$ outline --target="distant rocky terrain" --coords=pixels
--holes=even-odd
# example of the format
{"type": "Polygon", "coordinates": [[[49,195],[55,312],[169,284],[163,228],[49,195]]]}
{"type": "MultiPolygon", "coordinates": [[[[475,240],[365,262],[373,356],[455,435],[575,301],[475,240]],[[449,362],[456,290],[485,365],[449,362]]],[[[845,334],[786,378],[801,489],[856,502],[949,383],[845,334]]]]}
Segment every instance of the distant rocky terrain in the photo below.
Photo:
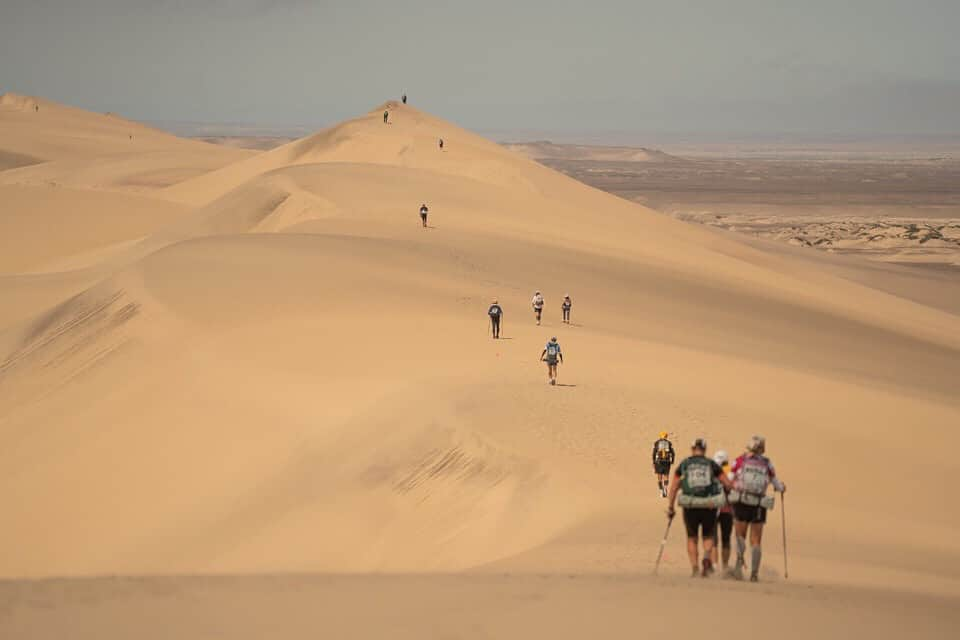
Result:
{"type": "Polygon", "coordinates": [[[927,220],[818,217],[789,217],[781,215],[674,213],[675,218],[785,242],[795,246],[812,247],[838,253],[855,253],[888,261],[922,263],[942,263],[960,266],[960,218],[927,220]]]}
{"type": "Polygon", "coordinates": [[[530,143],[525,151],[539,154],[538,161],[590,185],[653,208],[682,220],[837,253],[855,254],[875,260],[960,268],[960,161],[951,156],[905,156],[903,152],[856,157],[821,149],[818,156],[726,157],[686,157],[636,148],[632,157],[628,147],[592,147],[530,143]]]}
{"type": "Polygon", "coordinates": [[[563,160],[609,162],[672,162],[681,160],[662,151],[641,147],[565,144],[555,143],[548,141],[537,141],[533,142],[506,142],[501,144],[507,148],[534,160],[563,160]]]}

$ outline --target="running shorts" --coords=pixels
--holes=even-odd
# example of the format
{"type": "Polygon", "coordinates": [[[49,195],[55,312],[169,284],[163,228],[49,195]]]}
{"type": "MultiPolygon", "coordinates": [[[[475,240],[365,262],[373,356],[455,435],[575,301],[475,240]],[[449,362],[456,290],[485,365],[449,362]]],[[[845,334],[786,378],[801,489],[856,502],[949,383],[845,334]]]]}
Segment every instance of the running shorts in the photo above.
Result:
{"type": "Polygon", "coordinates": [[[717,519],[717,510],[712,508],[685,508],[683,511],[683,517],[687,532],[688,538],[698,538],[698,530],[702,530],[702,535],[704,539],[714,537],[716,529],[717,519]]]}
{"type": "Polygon", "coordinates": [[[767,510],[759,505],[753,506],[738,503],[734,505],[734,516],[737,521],[755,523],[765,523],[767,510]]]}
{"type": "Polygon", "coordinates": [[[717,530],[714,536],[715,543],[717,540],[717,535],[719,532],[719,537],[722,542],[724,548],[730,548],[732,534],[734,526],[734,517],[732,513],[726,512],[722,512],[718,514],[717,523],[717,530]]]}

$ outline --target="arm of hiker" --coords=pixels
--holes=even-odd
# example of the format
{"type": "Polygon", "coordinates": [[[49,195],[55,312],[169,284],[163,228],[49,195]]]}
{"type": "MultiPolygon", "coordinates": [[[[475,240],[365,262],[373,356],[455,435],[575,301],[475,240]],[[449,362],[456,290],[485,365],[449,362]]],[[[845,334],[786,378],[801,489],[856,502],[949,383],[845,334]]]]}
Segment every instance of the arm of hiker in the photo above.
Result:
{"type": "Polygon", "coordinates": [[[769,470],[771,478],[771,482],[773,485],[776,491],[783,493],[786,491],[786,487],[784,483],[780,481],[776,474],[775,470],[772,464],[769,465],[769,470]]]}
{"type": "Polygon", "coordinates": [[[732,481],[728,476],[729,475],[721,472],[718,477],[718,479],[725,489],[730,490],[734,490],[734,485],[732,481]]]}

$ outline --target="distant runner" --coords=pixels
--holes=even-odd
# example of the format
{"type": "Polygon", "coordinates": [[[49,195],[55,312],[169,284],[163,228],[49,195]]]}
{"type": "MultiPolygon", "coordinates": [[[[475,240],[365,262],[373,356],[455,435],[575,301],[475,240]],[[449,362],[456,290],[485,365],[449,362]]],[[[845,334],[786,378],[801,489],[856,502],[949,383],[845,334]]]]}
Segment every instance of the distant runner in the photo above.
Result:
{"type": "Polygon", "coordinates": [[[491,323],[493,338],[498,340],[500,336],[500,328],[503,311],[496,299],[494,299],[488,311],[491,323]]]}
{"type": "Polygon", "coordinates": [[[407,104],[407,95],[404,93],[402,96],[402,102],[404,105],[407,104]]]}
{"type": "Polygon", "coordinates": [[[542,312],[544,304],[544,298],[539,290],[535,292],[535,293],[532,299],[532,307],[534,311],[537,325],[540,325],[541,323],[542,312]]]}
{"type": "Polygon", "coordinates": [[[654,472],[657,476],[658,490],[661,496],[665,498],[667,497],[670,470],[675,461],[675,451],[666,431],[661,431],[658,438],[653,445],[653,464],[654,472]]]}
{"type": "Polygon", "coordinates": [[[563,355],[559,344],[556,337],[552,337],[542,352],[540,359],[546,362],[548,367],[548,381],[550,385],[556,385],[558,362],[563,363],[563,355]]]}
{"type": "Polygon", "coordinates": [[[563,297],[562,306],[562,310],[563,322],[569,324],[570,322],[570,314],[572,306],[572,301],[568,293],[563,297]]]}
{"type": "MultiPolygon", "coordinates": [[[[715,567],[718,562],[718,553],[721,553],[722,569],[727,571],[731,554],[731,542],[734,525],[733,506],[727,503],[719,509],[718,517],[717,530],[714,537],[714,546],[711,559],[715,567]],[[722,553],[718,550],[722,542],[722,553]]],[[[728,455],[725,451],[721,450],[714,455],[713,459],[721,468],[725,476],[732,481],[731,469],[728,455]]]]}
{"type": "Polygon", "coordinates": [[[383,114],[383,121],[386,125],[388,123],[389,113],[389,111],[385,110],[383,114]]]}
{"type": "Polygon", "coordinates": [[[444,140],[441,138],[440,137],[438,141],[439,149],[442,151],[444,148],[444,140]]]}
{"type": "Polygon", "coordinates": [[[422,222],[422,226],[425,228],[427,227],[427,223],[428,209],[427,204],[423,203],[419,211],[420,217],[422,222]]]}
{"type": "Polygon", "coordinates": [[[732,486],[730,480],[723,475],[720,467],[712,460],[704,457],[708,446],[704,438],[696,438],[691,447],[692,455],[681,462],[676,471],[670,487],[668,517],[674,518],[678,494],[683,491],[678,503],[684,510],[683,517],[687,532],[687,550],[692,569],[692,576],[708,577],[715,571],[710,557],[713,546],[713,538],[717,521],[717,510],[725,501],[721,485],[728,488],[732,486]],[[702,570],[698,564],[698,534],[702,531],[703,548],[702,570]]]}
{"type": "Polygon", "coordinates": [[[757,582],[762,555],[761,542],[767,510],[773,507],[773,497],[766,495],[768,485],[772,483],[776,491],[785,492],[786,488],[776,475],[772,462],[764,456],[765,450],[765,437],[754,435],[747,446],[747,452],[736,459],[731,471],[733,478],[733,490],[730,494],[730,501],[733,505],[737,547],[737,559],[732,575],[742,581],[745,564],[746,536],[749,527],[751,549],[751,582],[757,582]]]}

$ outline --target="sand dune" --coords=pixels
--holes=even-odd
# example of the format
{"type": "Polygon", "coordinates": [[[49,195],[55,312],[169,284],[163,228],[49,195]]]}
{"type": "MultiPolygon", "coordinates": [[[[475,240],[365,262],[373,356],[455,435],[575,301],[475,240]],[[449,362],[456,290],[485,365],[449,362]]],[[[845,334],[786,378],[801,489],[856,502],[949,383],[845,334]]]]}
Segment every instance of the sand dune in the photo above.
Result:
{"type": "MultiPolygon", "coordinates": [[[[960,417],[960,318],[949,308],[898,296],[851,275],[857,265],[802,257],[684,223],[597,191],[411,107],[390,104],[392,125],[382,124],[382,108],[307,138],[224,165],[214,150],[204,173],[128,200],[137,215],[118,221],[109,202],[98,216],[95,196],[75,232],[35,237],[57,217],[55,201],[11,232],[23,239],[0,284],[0,337],[0,498],[8,507],[1,543],[20,551],[0,558],[3,576],[308,572],[560,572],[629,575],[649,572],[665,522],[647,462],[649,444],[662,427],[676,433],[681,448],[696,435],[735,453],[752,432],[762,432],[788,485],[794,574],[805,583],[960,596],[960,520],[942,503],[960,464],[950,450],[949,429],[960,417]],[[538,357],[545,339],[558,334],[567,356],[558,388],[548,387],[538,357]],[[484,310],[495,295],[506,309],[503,341],[490,340],[484,310]],[[905,443],[924,452],[922,491],[912,470],[900,471],[905,443]],[[526,304],[535,287],[548,297],[545,325],[535,327],[526,304]],[[574,297],[574,326],[560,325],[558,306],[566,291],[574,297]],[[419,203],[429,203],[431,229],[419,228],[419,203]]],[[[766,586],[786,595],[777,566],[778,524],[769,531],[766,586]]],[[[106,163],[98,175],[72,173],[87,189],[131,179],[106,163]]],[[[686,572],[679,531],[674,531],[664,570],[668,577],[686,572]]]]}
{"type": "Polygon", "coordinates": [[[145,192],[160,188],[249,156],[253,152],[180,138],[112,114],[97,114],[36,98],[8,93],[0,96],[0,184],[62,186],[145,192]]]}

